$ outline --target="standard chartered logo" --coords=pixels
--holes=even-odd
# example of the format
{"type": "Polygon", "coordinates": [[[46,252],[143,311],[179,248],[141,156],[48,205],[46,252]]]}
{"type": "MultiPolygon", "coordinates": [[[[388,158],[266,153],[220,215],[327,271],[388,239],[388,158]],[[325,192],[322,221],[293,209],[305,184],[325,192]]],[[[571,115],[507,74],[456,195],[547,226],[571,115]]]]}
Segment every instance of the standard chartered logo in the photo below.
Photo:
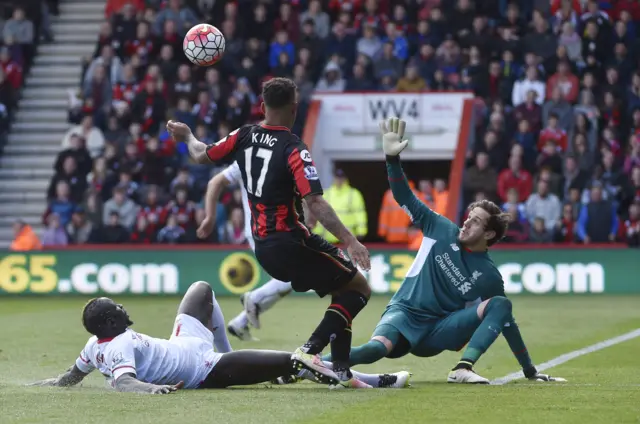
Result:
{"type": "Polygon", "coordinates": [[[605,289],[605,272],[603,267],[597,263],[584,264],[580,263],[559,263],[554,266],[546,263],[532,263],[524,266],[519,263],[506,263],[498,267],[504,279],[505,293],[519,293],[526,292],[538,294],[547,293],[554,291],[558,293],[602,293],[605,289]]]}
{"type": "Polygon", "coordinates": [[[178,293],[179,287],[179,273],[176,266],[168,263],[162,264],[132,264],[126,265],[118,263],[111,263],[100,266],[94,263],[83,263],[72,267],[69,280],[61,279],[58,284],[58,290],[63,293],[68,292],[76,292],[84,294],[91,294],[99,292],[110,294],[132,293],[137,294],[169,294],[178,293]]]}

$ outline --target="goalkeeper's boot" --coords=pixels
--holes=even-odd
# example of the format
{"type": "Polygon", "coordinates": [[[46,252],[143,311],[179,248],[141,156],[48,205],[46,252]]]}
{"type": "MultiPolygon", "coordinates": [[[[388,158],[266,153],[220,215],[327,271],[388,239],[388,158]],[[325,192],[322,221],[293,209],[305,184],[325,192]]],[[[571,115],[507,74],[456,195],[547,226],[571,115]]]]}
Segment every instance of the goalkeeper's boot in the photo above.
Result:
{"type": "Polygon", "coordinates": [[[383,374],[379,375],[379,381],[377,387],[382,388],[405,388],[411,386],[410,381],[412,374],[406,371],[396,372],[398,373],[387,374],[383,374]]]}
{"type": "Polygon", "coordinates": [[[450,371],[446,382],[451,383],[476,384],[488,384],[491,382],[489,380],[477,374],[471,369],[460,368],[450,371]]]}
{"type": "Polygon", "coordinates": [[[339,379],[338,384],[330,385],[329,388],[333,390],[336,389],[343,389],[347,388],[358,389],[364,389],[373,388],[372,386],[362,381],[355,377],[351,371],[347,368],[340,367],[336,369],[336,365],[334,362],[334,371],[339,379]]]}
{"type": "Polygon", "coordinates": [[[340,379],[333,370],[325,366],[319,355],[314,355],[306,353],[299,347],[291,356],[294,368],[297,374],[300,375],[302,370],[306,370],[311,373],[313,381],[317,383],[333,385],[340,383],[340,379]]]}

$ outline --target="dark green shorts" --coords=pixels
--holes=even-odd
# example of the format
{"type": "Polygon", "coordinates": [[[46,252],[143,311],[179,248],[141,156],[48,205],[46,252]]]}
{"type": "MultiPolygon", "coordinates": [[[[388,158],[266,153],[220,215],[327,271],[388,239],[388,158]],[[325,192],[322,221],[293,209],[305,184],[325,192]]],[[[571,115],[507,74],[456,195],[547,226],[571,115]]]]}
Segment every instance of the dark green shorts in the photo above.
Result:
{"type": "Polygon", "coordinates": [[[383,315],[372,336],[382,336],[394,342],[394,348],[388,357],[395,358],[403,356],[409,353],[422,357],[434,356],[445,350],[454,351],[460,350],[469,340],[481,322],[477,315],[477,307],[475,306],[455,312],[442,319],[431,319],[417,316],[403,309],[391,306],[383,315]]]}

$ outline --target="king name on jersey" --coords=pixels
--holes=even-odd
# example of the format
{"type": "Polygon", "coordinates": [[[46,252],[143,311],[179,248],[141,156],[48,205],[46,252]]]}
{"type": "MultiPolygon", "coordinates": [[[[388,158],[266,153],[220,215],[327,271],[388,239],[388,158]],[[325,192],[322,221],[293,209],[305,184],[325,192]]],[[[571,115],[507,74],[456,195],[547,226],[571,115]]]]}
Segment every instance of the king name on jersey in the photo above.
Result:
{"type": "Polygon", "coordinates": [[[252,142],[253,144],[257,144],[266,145],[270,147],[273,147],[276,142],[278,141],[277,138],[265,133],[260,134],[258,133],[252,133],[252,142]]]}

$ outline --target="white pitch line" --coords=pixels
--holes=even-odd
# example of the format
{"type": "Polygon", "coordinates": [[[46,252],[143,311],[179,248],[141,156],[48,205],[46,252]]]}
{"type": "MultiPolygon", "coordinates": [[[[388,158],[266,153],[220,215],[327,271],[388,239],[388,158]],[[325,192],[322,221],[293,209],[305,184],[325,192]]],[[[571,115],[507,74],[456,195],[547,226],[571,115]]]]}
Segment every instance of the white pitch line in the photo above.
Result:
{"type": "MultiPolygon", "coordinates": [[[[598,351],[609,347],[635,338],[640,337],[640,328],[616,337],[608,339],[580,349],[566,353],[536,366],[536,369],[540,372],[558,366],[578,357],[598,351]]],[[[491,381],[491,385],[502,385],[521,378],[524,378],[523,372],[519,371],[491,381]]]]}

